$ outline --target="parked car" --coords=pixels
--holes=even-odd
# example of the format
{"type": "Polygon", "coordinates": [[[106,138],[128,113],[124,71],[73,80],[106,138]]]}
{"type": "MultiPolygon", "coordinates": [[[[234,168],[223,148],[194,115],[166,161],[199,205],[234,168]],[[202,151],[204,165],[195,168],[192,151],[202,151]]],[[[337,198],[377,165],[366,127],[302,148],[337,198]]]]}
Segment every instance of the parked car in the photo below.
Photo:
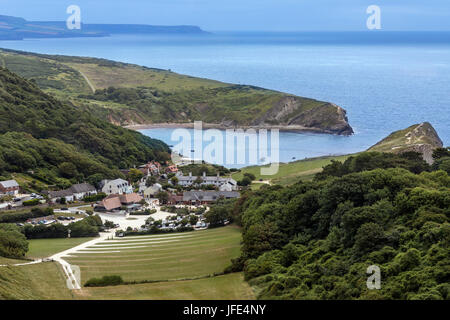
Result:
{"type": "Polygon", "coordinates": [[[59,210],[63,211],[67,211],[70,210],[66,207],[64,207],[59,210]]]}

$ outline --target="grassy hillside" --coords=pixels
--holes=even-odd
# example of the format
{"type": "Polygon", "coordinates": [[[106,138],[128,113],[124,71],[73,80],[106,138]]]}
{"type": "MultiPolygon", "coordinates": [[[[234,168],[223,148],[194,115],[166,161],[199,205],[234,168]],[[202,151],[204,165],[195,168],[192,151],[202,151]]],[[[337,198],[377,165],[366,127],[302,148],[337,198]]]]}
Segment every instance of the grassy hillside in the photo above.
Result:
{"type": "MultiPolygon", "coordinates": [[[[101,242],[95,246],[76,253],[72,258],[67,259],[70,263],[81,267],[82,283],[93,277],[100,277],[104,275],[119,274],[127,281],[158,281],[154,283],[131,284],[100,288],[84,287],[79,291],[69,291],[66,286],[64,276],[57,263],[43,263],[25,266],[0,267],[0,299],[116,299],[120,300],[133,299],[254,299],[254,293],[250,286],[244,281],[242,272],[213,277],[213,273],[221,273],[230,263],[231,259],[240,255],[241,230],[233,225],[227,227],[189,233],[129,237],[101,242]]],[[[80,239],[42,239],[30,241],[29,257],[44,257],[76,245],[84,241],[80,239]]],[[[22,261],[10,259],[1,259],[0,264],[17,263],[22,261]]]]}
{"type": "Polygon", "coordinates": [[[353,132],[347,121],[345,110],[333,104],[255,87],[229,84],[211,80],[191,77],[174,73],[166,70],[154,69],[102,59],[34,54],[1,49],[0,60],[4,66],[21,75],[36,82],[40,88],[70,101],[79,107],[88,111],[113,123],[124,125],[169,122],[190,122],[197,120],[227,126],[239,125],[244,126],[293,126],[300,129],[339,134],[349,134],[353,132]]]}
{"type": "Polygon", "coordinates": [[[404,129],[394,132],[370,148],[368,151],[372,151],[396,153],[401,153],[411,151],[422,153],[425,160],[430,163],[432,162],[432,153],[434,149],[441,148],[443,144],[437,133],[431,124],[425,121],[424,123],[416,124],[404,129]]]}
{"type": "Polygon", "coordinates": [[[280,163],[280,165],[278,173],[272,176],[264,176],[260,174],[261,166],[257,166],[245,167],[240,171],[232,174],[232,178],[238,181],[242,179],[245,173],[250,173],[255,175],[256,179],[251,187],[258,189],[265,183],[259,183],[259,180],[268,181],[272,184],[283,185],[288,185],[293,184],[301,180],[312,180],[316,173],[321,172],[323,167],[331,163],[332,160],[341,161],[345,161],[350,155],[345,155],[343,156],[331,156],[307,159],[288,163],[280,163]]]}
{"type": "Polygon", "coordinates": [[[161,281],[199,278],[222,272],[230,264],[230,260],[238,256],[240,252],[240,246],[241,234],[238,228],[231,226],[222,228],[178,234],[128,237],[115,240],[106,240],[81,252],[77,252],[65,260],[73,264],[79,266],[81,271],[82,284],[93,277],[98,278],[107,275],[120,275],[126,281],[161,281]]]}
{"type": "Polygon", "coordinates": [[[35,259],[46,258],[52,255],[66,250],[81,244],[88,241],[92,240],[93,238],[84,237],[86,238],[63,238],[41,239],[32,239],[28,240],[29,249],[26,255],[27,258],[31,259],[35,259]]]}
{"type": "Polygon", "coordinates": [[[128,285],[122,285],[113,287],[91,288],[85,288],[80,292],[74,293],[77,299],[89,300],[90,299],[101,300],[105,299],[110,300],[253,300],[255,297],[252,288],[244,281],[242,273],[234,273],[216,277],[194,280],[189,280],[183,281],[128,285]]]}
{"type": "Polygon", "coordinates": [[[0,300],[64,300],[73,299],[72,292],[67,288],[64,276],[59,264],[54,263],[45,263],[23,266],[11,267],[0,267],[0,300]]]}
{"type": "Polygon", "coordinates": [[[119,175],[118,168],[125,168],[154,159],[167,158],[168,147],[160,141],[151,139],[136,132],[112,125],[93,116],[79,110],[69,103],[59,101],[44,93],[31,82],[16,75],[5,69],[0,68],[0,176],[7,176],[12,172],[27,172],[32,170],[35,178],[49,184],[53,183],[64,184],[64,179],[71,179],[76,182],[85,179],[98,180],[102,177],[113,177],[119,175]]]}

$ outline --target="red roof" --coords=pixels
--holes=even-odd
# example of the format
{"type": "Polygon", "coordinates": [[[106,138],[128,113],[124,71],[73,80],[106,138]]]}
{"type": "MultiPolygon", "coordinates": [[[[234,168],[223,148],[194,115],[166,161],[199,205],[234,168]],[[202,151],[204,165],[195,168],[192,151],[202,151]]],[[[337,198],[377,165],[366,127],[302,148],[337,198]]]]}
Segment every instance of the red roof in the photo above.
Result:
{"type": "Polygon", "coordinates": [[[126,194],[120,195],[120,200],[122,204],[128,204],[139,203],[143,198],[143,197],[135,193],[130,193],[132,194],[126,194]]]}
{"type": "Polygon", "coordinates": [[[107,197],[101,202],[101,204],[107,211],[109,211],[120,208],[122,206],[119,195],[111,195],[107,197]]]}
{"type": "Polygon", "coordinates": [[[132,194],[126,194],[122,195],[114,194],[108,196],[108,197],[104,198],[101,204],[107,211],[112,211],[110,210],[118,209],[123,205],[127,205],[131,204],[138,203],[143,199],[142,196],[139,195],[135,193],[130,193],[132,194]]]}

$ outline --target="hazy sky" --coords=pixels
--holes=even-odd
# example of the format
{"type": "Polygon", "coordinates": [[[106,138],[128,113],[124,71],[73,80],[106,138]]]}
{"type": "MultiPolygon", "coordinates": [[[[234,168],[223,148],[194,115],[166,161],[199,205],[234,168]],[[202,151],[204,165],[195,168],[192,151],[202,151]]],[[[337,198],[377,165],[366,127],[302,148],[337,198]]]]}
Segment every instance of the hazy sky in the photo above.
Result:
{"type": "Polygon", "coordinates": [[[450,30],[450,0],[221,0],[68,0],[0,0],[0,14],[20,16],[30,20],[66,20],[66,8],[73,4],[80,6],[82,13],[82,21],[86,23],[135,23],[161,25],[198,25],[204,29],[213,31],[224,30],[298,31],[307,30],[324,30],[331,31],[354,30],[366,30],[366,10],[369,5],[378,5],[382,11],[382,29],[387,30],[450,30]]]}

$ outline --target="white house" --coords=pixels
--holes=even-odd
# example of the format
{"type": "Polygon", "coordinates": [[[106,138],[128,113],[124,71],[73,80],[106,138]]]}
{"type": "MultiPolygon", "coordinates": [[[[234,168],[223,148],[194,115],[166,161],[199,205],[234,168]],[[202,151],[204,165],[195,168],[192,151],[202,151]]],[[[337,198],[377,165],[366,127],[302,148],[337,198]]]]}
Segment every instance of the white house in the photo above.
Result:
{"type": "Polygon", "coordinates": [[[19,192],[19,184],[14,180],[8,180],[6,181],[0,181],[0,193],[3,193],[9,195],[17,195],[19,192]]]}
{"type": "Polygon", "coordinates": [[[102,187],[101,191],[109,195],[110,194],[129,194],[133,192],[132,186],[128,183],[128,181],[121,179],[116,179],[114,180],[103,180],[102,183],[102,187]]]}
{"type": "Polygon", "coordinates": [[[63,198],[67,201],[71,201],[80,200],[87,196],[97,194],[97,191],[94,186],[86,183],[81,184],[76,184],[65,190],[55,191],[49,191],[48,194],[50,201],[55,202],[59,199],[63,198]]]}
{"type": "Polygon", "coordinates": [[[177,176],[178,180],[178,184],[184,187],[190,186],[192,185],[201,179],[200,185],[212,185],[220,189],[224,189],[220,191],[232,191],[237,190],[237,183],[234,179],[221,177],[218,173],[217,176],[206,176],[206,174],[204,171],[203,176],[192,176],[192,173],[189,173],[189,176],[179,175],[177,176]]]}
{"type": "Polygon", "coordinates": [[[97,191],[95,187],[91,185],[86,183],[81,183],[83,184],[77,184],[73,185],[68,189],[73,193],[74,199],[79,200],[83,199],[84,197],[97,194],[97,191]]]}

